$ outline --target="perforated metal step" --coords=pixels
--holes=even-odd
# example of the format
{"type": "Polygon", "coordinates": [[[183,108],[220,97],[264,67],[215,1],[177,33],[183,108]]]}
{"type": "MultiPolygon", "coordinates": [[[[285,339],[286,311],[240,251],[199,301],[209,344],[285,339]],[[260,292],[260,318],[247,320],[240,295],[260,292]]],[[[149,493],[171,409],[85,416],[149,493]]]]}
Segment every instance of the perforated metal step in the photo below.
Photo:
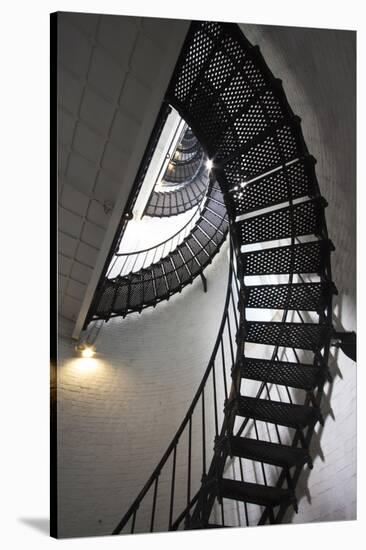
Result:
{"type": "Polygon", "coordinates": [[[243,245],[275,240],[279,239],[288,238],[292,235],[296,236],[315,235],[320,234],[323,215],[324,200],[320,199],[314,199],[289,207],[281,208],[274,211],[256,216],[237,223],[243,245]]]}
{"type": "Polygon", "coordinates": [[[295,283],[293,284],[261,285],[253,286],[247,286],[245,290],[245,306],[249,308],[286,309],[313,311],[317,311],[324,308],[334,287],[328,283],[295,283]]]}
{"type": "Polygon", "coordinates": [[[331,328],[327,325],[311,323],[293,323],[271,322],[264,322],[248,321],[245,326],[246,332],[245,341],[255,343],[288,347],[318,351],[323,347],[331,335],[331,328]]]}
{"type": "Polygon", "coordinates": [[[146,307],[154,305],[161,300],[168,299],[173,293],[181,290],[185,285],[190,283],[212,260],[214,256],[219,250],[226,236],[228,227],[228,220],[221,191],[214,185],[208,191],[207,198],[201,214],[189,235],[178,245],[176,249],[159,261],[146,268],[122,277],[104,280],[98,303],[95,309],[94,318],[106,318],[117,315],[125,316],[132,311],[140,311],[146,307]]]}
{"type": "Polygon", "coordinates": [[[207,189],[208,181],[208,175],[204,173],[201,177],[197,177],[185,186],[185,191],[184,196],[181,188],[171,191],[155,191],[153,192],[145,209],[144,215],[152,217],[164,217],[175,216],[189,210],[200,203],[204,197],[207,189]]]}
{"type": "Polygon", "coordinates": [[[231,437],[228,443],[230,451],[230,455],[250,460],[257,461],[281,467],[288,468],[295,466],[301,466],[311,460],[308,451],[304,449],[255,439],[239,437],[231,437]]]}
{"type": "Polygon", "coordinates": [[[321,368],[306,364],[301,364],[292,362],[274,361],[262,359],[250,358],[244,358],[241,368],[241,376],[244,378],[293,387],[309,391],[315,388],[324,378],[324,372],[321,368]]]}
{"type": "Polygon", "coordinates": [[[262,175],[262,174],[278,168],[285,163],[288,163],[309,154],[304,142],[300,126],[300,120],[293,116],[291,119],[267,130],[253,140],[248,142],[243,146],[237,149],[227,139],[220,152],[217,158],[223,163],[226,176],[231,184],[233,171],[236,175],[235,180],[240,177],[242,181],[262,175]]]}
{"type": "Polygon", "coordinates": [[[254,419],[261,421],[298,429],[302,429],[308,426],[313,426],[320,418],[319,408],[302,405],[284,403],[277,401],[240,396],[237,401],[237,415],[254,419]]]}
{"type": "Polygon", "coordinates": [[[264,275],[277,274],[300,273],[302,274],[323,273],[329,252],[334,249],[330,240],[322,240],[287,246],[270,248],[241,254],[245,275],[264,275]]]}
{"type": "Polygon", "coordinates": [[[224,478],[219,482],[219,493],[220,497],[259,505],[267,507],[274,507],[283,504],[296,504],[296,498],[294,492],[288,489],[268,486],[252,483],[237,481],[224,478]]]}
{"type": "Polygon", "coordinates": [[[240,215],[258,210],[288,201],[290,199],[296,199],[306,196],[313,196],[316,192],[316,178],[314,168],[314,161],[313,157],[309,156],[295,162],[287,167],[282,167],[276,172],[260,178],[252,182],[247,183],[239,178],[233,183],[232,192],[235,214],[240,215]]]}

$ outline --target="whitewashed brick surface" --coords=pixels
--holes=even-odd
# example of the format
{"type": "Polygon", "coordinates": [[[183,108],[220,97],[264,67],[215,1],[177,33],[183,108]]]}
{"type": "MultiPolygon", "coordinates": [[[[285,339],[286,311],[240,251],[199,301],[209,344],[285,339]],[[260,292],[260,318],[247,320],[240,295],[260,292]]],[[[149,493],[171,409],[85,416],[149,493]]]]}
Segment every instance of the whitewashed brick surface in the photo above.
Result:
{"type": "MultiPolygon", "coordinates": [[[[62,318],[60,328],[58,382],[59,527],[60,536],[77,536],[109,533],[148,478],[176,430],[192,398],[210,354],[221,316],[226,280],[226,260],[223,251],[207,272],[209,291],[204,294],[199,280],[169,302],[122,320],[109,321],[98,339],[98,356],[94,370],[82,369],[80,359],[76,361],[69,335],[73,325],[62,318]]],[[[333,277],[340,293],[335,300],[336,327],[355,331],[355,176],[354,33],[252,26],[243,26],[244,32],[251,41],[260,45],[263,54],[275,76],[282,78],[289,101],[295,113],[301,116],[305,137],[311,153],[318,159],[317,172],[321,189],[330,204],[326,211],[330,236],[337,248],[333,256],[333,277]]],[[[288,514],[287,521],[300,522],[351,519],[356,518],[356,366],[339,351],[331,365],[335,381],[326,387],[323,408],[326,426],[318,428],[313,442],[314,468],[310,471],[305,468],[298,491],[300,503],[298,515],[288,514]]],[[[66,278],[76,266],[68,259],[77,253],[74,238],[65,233],[62,237],[60,271],[66,278]]],[[[80,305],[73,291],[64,298],[63,312],[75,312],[80,305]]],[[[93,260],[92,250],[85,249],[85,271],[78,281],[84,285],[93,260]]],[[[71,192],[65,183],[62,196],[83,191],[88,182],[81,179],[71,192]]],[[[65,61],[79,71],[86,53],[81,49],[80,56],[65,61]]],[[[103,227],[103,216],[94,205],[87,214],[103,227]]],[[[168,484],[162,481],[161,498],[168,495],[168,484]]],[[[75,107],[70,96],[65,100],[71,112],[75,107]]],[[[93,31],[93,19],[87,27],[86,34],[93,31]]],[[[150,23],[144,21],[142,27],[148,33],[150,23]]],[[[70,85],[77,89],[77,83],[69,76],[70,85]]],[[[75,40],[73,28],[68,39],[75,40]]],[[[69,132],[65,121],[64,133],[69,132]]]]}

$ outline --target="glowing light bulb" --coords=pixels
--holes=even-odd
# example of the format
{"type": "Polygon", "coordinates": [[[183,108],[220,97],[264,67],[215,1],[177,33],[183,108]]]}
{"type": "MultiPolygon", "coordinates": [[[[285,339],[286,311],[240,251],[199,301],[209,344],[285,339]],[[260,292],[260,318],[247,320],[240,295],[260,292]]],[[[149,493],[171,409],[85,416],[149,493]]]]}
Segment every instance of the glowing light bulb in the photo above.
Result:
{"type": "Polygon", "coordinates": [[[95,350],[91,347],[86,346],[84,350],[82,352],[82,357],[85,358],[90,358],[94,356],[95,352],[95,350]]]}
{"type": "Polygon", "coordinates": [[[82,343],[83,344],[78,344],[75,348],[78,353],[80,353],[81,357],[84,358],[92,358],[95,354],[95,346],[91,345],[84,344],[82,343]]]}
{"type": "Polygon", "coordinates": [[[206,162],[206,166],[208,170],[211,170],[213,166],[213,161],[209,159],[206,162]]]}

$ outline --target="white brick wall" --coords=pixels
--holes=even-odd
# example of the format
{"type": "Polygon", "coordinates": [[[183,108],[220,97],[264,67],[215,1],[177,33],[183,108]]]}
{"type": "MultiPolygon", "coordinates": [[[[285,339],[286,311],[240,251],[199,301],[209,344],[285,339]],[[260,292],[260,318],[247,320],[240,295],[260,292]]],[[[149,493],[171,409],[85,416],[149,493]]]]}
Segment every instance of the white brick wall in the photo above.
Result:
{"type": "MultiPolygon", "coordinates": [[[[90,305],[82,302],[92,295],[91,287],[98,277],[97,270],[101,270],[144,152],[187,29],[188,22],[131,17],[69,13],[58,13],[58,150],[59,154],[58,177],[59,210],[58,247],[60,272],[62,279],[59,288],[59,303],[61,315],[72,321],[85,314],[90,305]],[[75,283],[79,289],[75,293],[75,283]]],[[[85,318],[78,320],[81,328],[85,318]]]]}
{"type": "MultiPolygon", "coordinates": [[[[175,433],[189,406],[209,359],[222,316],[227,278],[227,244],[206,271],[209,292],[204,293],[200,279],[166,302],[137,314],[132,314],[124,320],[111,320],[102,330],[97,341],[98,359],[89,362],[84,359],[76,359],[72,342],[66,336],[59,340],[58,392],[59,484],[59,536],[84,536],[110,533],[149,477],[175,433]]],[[[161,483],[159,494],[167,502],[171,486],[161,483]]],[[[193,448],[193,466],[201,457],[201,448],[193,448]]],[[[183,442],[180,459],[186,473],[186,455],[183,442]]],[[[212,450],[213,434],[207,433],[207,453],[212,450]]],[[[68,332],[67,322],[63,320],[60,325],[60,331],[68,332]]],[[[223,398],[221,394],[218,399],[220,414],[223,407],[223,398]]],[[[186,484],[186,476],[181,474],[182,482],[186,484]]],[[[200,464],[194,470],[200,474],[200,464]]],[[[194,434],[199,428],[194,423],[194,434]]]]}
{"type": "MultiPolygon", "coordinates": [[[[322,193],[329,203],[326,213],[329,235],[336,248],[332,256],[333,278],[339,292],[334,301],[335,326],[340,330],[356,330],[356,236],[355,231],[356,213],[355,164],[355,32],[251,25],[242,25],[243,32],[251,42],[260,46],[263,55],[275,76],[282,79],[284,88],[293,111],[302,118],[302,128],[310,152],[317,160],[316,170],[322,193]]],[[[325,391],[328,398],[324,399],[323,409],[326,420],[324,428],[316,429],[320,437],[313,442],[313,454],[317,453],[312,472],[304,471],[302,482],[307,483],[308,491],[298,489],[300,500],[299,513],[290,519],[294,522],[321,521],[355,519],[356,515],[356,365],[339,351],[330,365],[335,378],[332,386],[326,386],[325,391]],[[324,458],[319,457],[319,445],[324,458]]]]}
{"type": "MultiPolygon", "coordinates": [[[[221,315],[226,278],[225,263],[222,252],[208,271],[209,292],[204,294],[199,280],[165,304],[121,320],[110,321],[98,339],[98,361],[94,362],[95,370],[80,370],[81,361],[74,359],[73,344],[67,339],[60,339],[58,380],[59,444],[59,528],[60,536],[77,536],[109,533],[151,473],[173,435],[191,400],[209,356],[221,315]]],[[[327,217],[330,235],[337,249],[333,256],[334,279],[340,293],[336,303],[337,326],[355,330],[355,248],[354,225],[355,219],[354,156],[354,38],[352,34],[333,31],[275,29],[271,27],[245,26],[244,31],[251,41],[260,45],[264,56],[275,75],[283,79],[286,92],[294,111],[302,117],[305,136],[311,152],[318,160],[317,171],[322,192],[329,202],[327,217]]],[[[330,401],[324,400],[325,425],[313,442],[314,468],[310,473],[305,469],[302,481],[307,487],[299,488],[300,512],[290,520],[298,522],[353,519],[356,512],[356,366],[339,351],[337,366],[333,365],[334,383],[325,388],[330,401]]],[[[63,322],[60,329],[69,334],[70,327],[63,322]]],[[[73,243],[65,238],[64,246],[73,249],[73,243]]],[[[160,493],[166,496],[168,489],[165,485],[160,493]]],[[[67,270],[66,258],[61,268],[67,270]]]]}

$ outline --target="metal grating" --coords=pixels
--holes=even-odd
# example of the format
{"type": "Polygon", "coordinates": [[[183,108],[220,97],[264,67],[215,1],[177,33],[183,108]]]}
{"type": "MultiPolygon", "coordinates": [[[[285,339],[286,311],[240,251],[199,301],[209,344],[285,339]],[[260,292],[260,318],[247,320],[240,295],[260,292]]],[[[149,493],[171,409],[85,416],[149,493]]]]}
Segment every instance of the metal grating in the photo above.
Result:
{"type": "Polygon", "coordinates": [[[330,338],[331,332],[331,328],[327,325],[308,323],[292,323],[270,322],[256,322],[246,322],[246,341],[255,343],[311,350],[315,352],[320,350],[330,338]]]}
{"type": "Polygon", "coordinates": [[[280,385],[284,385],[309,391],[313,389],[323,380],[322,371],[319,367],[290,362],[263,360],[264,359],[245,358],[241,370],[241,375],[244,378],[272,383],[280,385]]]}
{"type": "Polygon", "coordinates": [[[302,465],[308,461],[310,457],[307,450],[270,442],[255,439],[232,436],[228,441],[229,450],[232,455],[247,459],[266,463],[288,468],[297,465],[302,465]]]}
{"type": "Polygon", "coordinates": [[[237,223],[241,236],[241,240],[242,244],[249,244],[287,238],[293,236],[316,235],[320,232],[321,223],[323,214],[321,203],[321,199],[315,199],[298,204],[292,207],[286,207],[245,220],[237,223]]]}
{"type": "Polygon", "coordinates": [[[269,175],[263,177],[251,183],[244,183],[239,180],[235,180],[235,184],[233,188],[233,194],[235,214],[240,215],[262,209],[282,203],[286,202],[290,199],[296,199],[306,196],[313,196],[316,191],[316,180],[311,156],[305,159],[300,160],[269,175]]]}
{"type": "Polygon", "coordinates": [[[309,406],[284,403],[277,401],[247,397],[240,397],[238,400],[238,415],[253,418],[265,422],[273,423],[284,426],[295,428],[304,428],[315,423],[320,418],[320,414],[318,408],[309,406]]]}
{"type": "Polygon", "coordinates": [[[332,287],[327,283],[297,283],[295,284],[287,284],[247,286],[246,291],[245,306],[251,308],[286,309],[298,310],[317,311],[323,309],[326,305],[332,287]]]}
{"type": "Polygon", "coordinates": [[[286,246],[255,251],[242,254],[243,267],[245,275],[262,275],[277,274],[300,273],[304,274],[309,273],[323,273],[332,245],[330,241],[314,241],[290,246],[286,246]]]}

